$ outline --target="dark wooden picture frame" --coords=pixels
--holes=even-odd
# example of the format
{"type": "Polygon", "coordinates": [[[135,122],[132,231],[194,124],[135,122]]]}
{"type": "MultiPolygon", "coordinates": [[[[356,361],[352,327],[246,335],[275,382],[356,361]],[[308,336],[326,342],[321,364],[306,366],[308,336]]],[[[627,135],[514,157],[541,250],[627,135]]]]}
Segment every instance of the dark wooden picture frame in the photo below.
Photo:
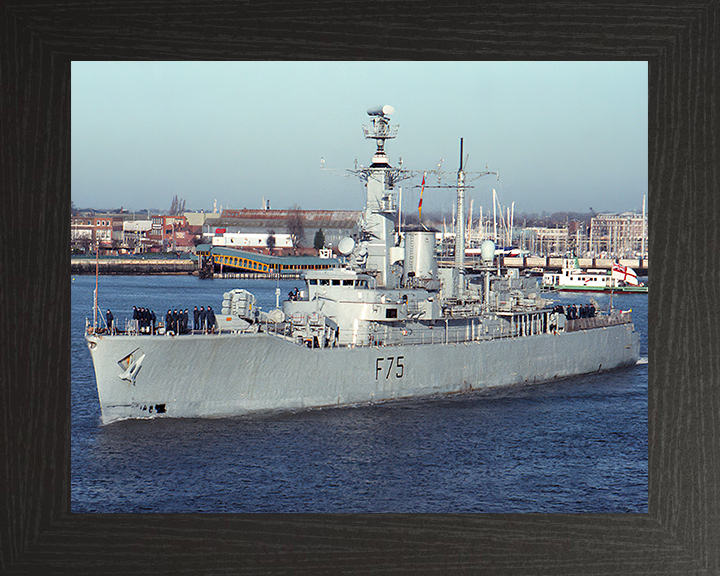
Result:
{"type": "Polygon", "coordinates": [[[720,172],[720,17],[717,0],[691,1],[499,3],[433,4],[426,2],[334,2],[322,4],[209,0],[38,4],[7,0],[0,7],[0,187],[2,191],[0,421],[0,572],[15,574],[291,574],[458,573],[481,574],[720,574],[720,349],[715,311],[718,300],[718,176],[720,172]],[[70,514],[70,110],[70,63],[74,60],[288,59],[644,60],[649,62],[649,231],[653,263],[649,312],[649,514],[281,515],[70,514]]]}

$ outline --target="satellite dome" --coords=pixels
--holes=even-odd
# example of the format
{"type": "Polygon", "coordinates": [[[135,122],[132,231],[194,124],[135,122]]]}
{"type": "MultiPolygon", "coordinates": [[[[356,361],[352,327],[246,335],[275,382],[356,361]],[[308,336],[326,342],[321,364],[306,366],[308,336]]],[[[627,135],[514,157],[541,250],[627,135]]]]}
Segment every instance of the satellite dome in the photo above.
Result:
{"type": "Polygon", "coordinates": [[[343,255],[347,256],[352,252],[355,246],[355,241],[350,237],[345,237],[341,239],[337,247],[339,252],[343,255]]]}
{"type": "Polygon", "coordinates": [[[489,264],[493,262],[495,253],[495,243],[491,240],[485,240],[481,245],[481,256],[483,263],[489,264]]]}

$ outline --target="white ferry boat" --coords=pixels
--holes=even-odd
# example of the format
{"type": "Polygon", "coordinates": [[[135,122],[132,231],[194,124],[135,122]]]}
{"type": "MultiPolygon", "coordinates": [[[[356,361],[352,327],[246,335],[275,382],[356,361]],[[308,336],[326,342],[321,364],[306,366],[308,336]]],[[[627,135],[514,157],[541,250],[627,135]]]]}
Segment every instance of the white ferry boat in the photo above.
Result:
{"type": "Polygon", "coordinates": [[[542,286],[547,289],[563,291],[580,291],[630,293],[647,293],[648,287],[639,281],[636,272],[630,267],[614,263],[611,270],[591,269],[584,270],[580,268],[578,258],[564,259],[564,266],[560,272],[547,272],[543,273],[542,286]]]}

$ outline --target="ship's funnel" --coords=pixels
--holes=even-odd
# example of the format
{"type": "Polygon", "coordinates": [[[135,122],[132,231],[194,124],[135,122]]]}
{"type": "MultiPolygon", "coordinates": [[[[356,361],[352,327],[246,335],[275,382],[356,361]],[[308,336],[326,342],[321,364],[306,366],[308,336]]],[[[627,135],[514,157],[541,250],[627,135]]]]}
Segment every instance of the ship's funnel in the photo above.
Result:
{"type": "Polygon", "coordinates": [[[437,278],[437,262],[435,258],[435,231],[422,229],[405,229],[405,266],[406,274],[412,273],[417,278],[437,278]]]}

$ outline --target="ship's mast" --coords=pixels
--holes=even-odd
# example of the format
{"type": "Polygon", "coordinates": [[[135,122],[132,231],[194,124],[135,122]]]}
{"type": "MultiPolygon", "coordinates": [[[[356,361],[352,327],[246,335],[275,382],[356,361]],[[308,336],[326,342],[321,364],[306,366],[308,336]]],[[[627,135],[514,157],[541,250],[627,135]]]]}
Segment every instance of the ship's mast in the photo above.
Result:
{"type": "Polygon", "coordinates": [[[376,140],[376,150],[369,168],[358,170],[357,174],[366,182],[367,198],[363,229],[367,236],[367,269],[378,271],[377,282],[378,286],[385,286],[388,280],[390,264],[389,259],[389,252],[395,241],[394,235],[397,210],[394,196],[393,187],[399,171],[391,167],[385,151],[385,141],[396,137],[398,126],[391,126],[389,116],[394,113],[394,107],[386,105],[370,109],[366,112],[372,119],[372,125],[364,127],[365,138],[376,140]]]}
{"type": "Polygon", "coordinates": [[[364,126],[365,137],[369,139],[375,139],[377,147],[376,153],[373,157],[371,167],[389,167],[389,162],[384,149],[385,140],[395,138],[397,134],[397,126],[391,126],[388,116],[395,113],[393,106],[387,105],[368,109],[367,114],[372,117],[372,125],[368,127],[364,126]]]}
{"type": "MultiPolygon", "coordinates": [[[[394,186],[398,181],[413,176],[409,171],[391,167],[385,151],[385,141],[396,137],[398,126],[391,126],[388,116],[394,113],[394,108],[388,105],[369,109],[367,113],[372,119],[372,126],[364,126],[365,138],[376,140],[377,148],[369,168],[361,168],[350,171],[366,183],[367,197],[366,206],[362,224],[364,239],[356,251],[363,250],[362,255],[365,268],[376,273],[377,287],[384,287],[388,285],[391,263],[390,250],[395,244],[395,218],[398,213],[395,197],[394,186]]],[[[465,205],[466,174],[462,154],[463,141],[461,138],[460,165],[457,174],[457,222],[455,260],[457,284],[453,286],[453,293],[460,298],[464,293],[465,251],[466,220],[465,205]]],[[[447,188],[452,187],[440,184],[443,174],[438,164],[438,170],[432,171],[438,175],[438,188],[447,188]]],[[[487,170],[483,172],[472,173],[472,180],[491,174],[499,174],[487,170]]]]}
{"type": "Polygon", "coordinates": [[[99,239],[100,238],[96,237],[96,262],[95,281],[95,285],[93,307],[93,331],[96,332],[98,328],[97,316],[98,306],[98,289],[99,279],[98,281],[99,273],[99,239]]]}

